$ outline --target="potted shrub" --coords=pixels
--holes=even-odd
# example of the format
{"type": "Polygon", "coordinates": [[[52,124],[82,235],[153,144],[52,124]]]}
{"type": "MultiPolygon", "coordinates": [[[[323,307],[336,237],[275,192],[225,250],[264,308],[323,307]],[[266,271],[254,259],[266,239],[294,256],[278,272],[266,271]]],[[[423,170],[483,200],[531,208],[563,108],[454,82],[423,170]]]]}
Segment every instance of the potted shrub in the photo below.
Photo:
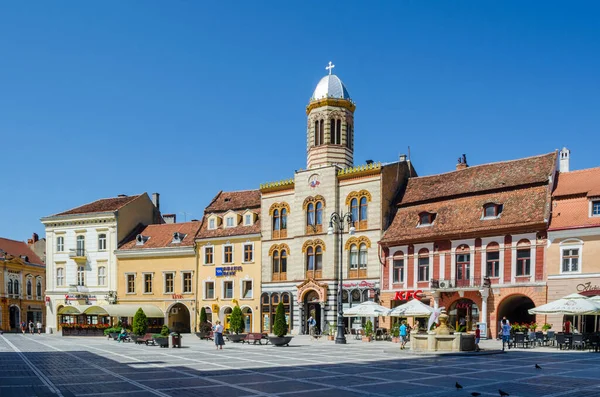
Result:
{"type": "Polygon", "coordinates": [[[400,326],[399,323],[396,323],[392,328],[391,330],[392,340],[393,343],[399,343],[400,341],[399,335],[400,329],[399,330],[400,326]]]}
{"type": "Polygon", "coordinates": [[[139,308],[134,316],[133,323],[132,334],[132,339],[136,342],[137,337],[144,336],[148,328],[148,320],[142,308],[139,308]]]}
{"type": "Polygon", "coordinates": [[[244,321],[244,316],[239,306],[236,305],[233,309],[229,319],[229,332],[230,330],[229,340],[235,343],[242,341],[245,337],[245,334],[240,334],[245,330],[244,321]]]}
{"type": "Polygon", "coordinates": [[[327,339],[331,341],[335,340],[335,336],[337,325],[336,323],[335,325],[331,322],[329,322],[328,325],[328,332],[327,339]]]}
{"type": "Polygon", "coordinates": [[[208,339],[212,330],[212,325],[207,319],[206,309],[203,306],[200,313],[200,321],[199,325],[198,332],[195,333],[198,338],[203,339],[208,339]]]}
{"type": "Polygon", "coordinates": [[[371,321],[372,320],[367,320],[367,321],[364,328],[365,334],[362,338],[362,341],[369,342],[373,341],[372,340],[373,332],[373,325],[371,321]]]}
{"type": "Polygon", "coordinates": [[[161,330],[160,334],[154,334],[153,337],[154,343],[160,346],[161,347],[168,347],[168,342],[169,330],[167,326],[168,325],[163,325],[161,329],[161,330]]]}
{"type": "Polygon", "coordinates": [[[283,302],[280,301],[277,307],[274,321],[273,330],[274,336],[269,336],[269,341],[272,345],[277,346],[288,346],[293,336],[286,336],[288,329],[288,325],[286,321],[284,309],[283,302]]]}
{"type": "Polygon", "coordinates": [[[545,332],[546,332],[552,328],[552,324],[546,323],[544,323],[542,327],[542,331],[545,332]]]}

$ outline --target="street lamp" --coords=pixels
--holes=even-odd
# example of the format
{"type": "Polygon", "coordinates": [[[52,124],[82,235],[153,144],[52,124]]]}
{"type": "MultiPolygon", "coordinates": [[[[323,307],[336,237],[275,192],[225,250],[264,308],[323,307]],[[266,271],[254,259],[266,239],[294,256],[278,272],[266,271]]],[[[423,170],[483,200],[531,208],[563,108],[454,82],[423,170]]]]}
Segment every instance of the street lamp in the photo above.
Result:
{"type": "Polygon", "coordinates": [[[339,275],[338,284],[337,307],[338,311],[337,328],[337,335],[335,341],[336,344],[346,344],[346,340],[344,332],[342,292],[343,286],[343,234],[346,222],[349,226],[349,234],[353,235],[355,231],[354,223],[351,213],[341,214],[335,212],[331,214],[328,230],[328,235],[333,235],[335,230],[339,236],[340,251],[339,262],[339,275]]]}

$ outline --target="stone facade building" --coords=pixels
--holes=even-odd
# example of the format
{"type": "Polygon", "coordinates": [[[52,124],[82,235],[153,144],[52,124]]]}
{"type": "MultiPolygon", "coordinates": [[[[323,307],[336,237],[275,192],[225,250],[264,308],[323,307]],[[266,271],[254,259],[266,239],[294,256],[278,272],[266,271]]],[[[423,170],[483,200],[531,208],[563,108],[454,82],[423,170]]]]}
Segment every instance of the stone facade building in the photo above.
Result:
{"type": "Polygon", "coordinates": [[[501,319],[505,316],[512,322],[530,322],[537,319],[527,313],[527,309],[546,303],[546,277],[544,263],[546,232],[550,215],[550,194],[553,188],[556,174],[557,152],[511,161],[468,167],[464,155],[454,172],[410,179],[392,224],[386,232],[382,243],[386,258],[382,272],[381,304],[392,309],[414,295],[435,307],[446,307],[452,326],[470,331],[479,323],[482,328],[482,335],[495,336],[501,319]]]}
{"type": "MultiPolygon", "coordinates": [[[[416,175],[409,161],[403,155],[398,162],[384,164],[367,161],[366,165],[354,166],[354,116],[355,106],[343,82],[330,72],[318,84],[307,106],[307,170],[297,170],[291,179],[261,185],[262,241],[262,290],[260,306],[261,328],[265,333],[271,330],[277,303],[283,302],[292,333],[307,333],[306,320],[311,316],[316,319],[318,328],[323,330],[328,323],[336,323],[339,263],[343,262],[343,299],[345,307],[367,300],[376,300],[380,286],[380,261],[378,245],[382,232],[389,224],[393,215],[393,203],[411,175],[416,175]],[[344,231],[341,258],[339,234],[327,235],[332,213],[352,213],[356,233],[348,236],[348,224],[344,231]]],[[[346,318],[346,327],[351,325],[346,318]]]]}

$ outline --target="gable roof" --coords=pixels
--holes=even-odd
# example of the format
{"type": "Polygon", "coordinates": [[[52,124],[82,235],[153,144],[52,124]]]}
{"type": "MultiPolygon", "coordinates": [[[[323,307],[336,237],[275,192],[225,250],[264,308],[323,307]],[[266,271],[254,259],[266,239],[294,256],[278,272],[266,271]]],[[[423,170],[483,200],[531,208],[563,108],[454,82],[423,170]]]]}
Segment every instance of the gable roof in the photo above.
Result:
{"type": "Polygon", "coordinates": [[[8,239],[0,237],[0,249],[13,256],[27,256],[30,263],[41,265],[45,265],[44,264],[40,257],[32,250],[28,246],[25,242],[8,239]]]}
{"type": "Polygon", "coordinates": [[[84,214],[116,211],[133,201],[146,193],[138,194],[139,195],[100,199],[90,203],[50,216],[59,216],[79,214],[84,214]]]}
{"type": "Polygon", "coordinates": [[[259,190],[247,190],[243,191],[236,191],[228,192],[220,191],[206,208],[204,213],[225,212],[229,210],[245,210],[251,208],[260,208],[261,202],[261,195],[259,190]]]}
{"type": "Polygon", "coordinates": [[[557,184],[552,196],[556,197],[574,195],[585,195],[588,197],[593,197],[600,196],[600,167],[573,171],[558,174],[557,184]]]}
{"type": "Polygon", "coordinates": [[[600,227],[600,217],[596,216],[590,216],[590,202],[589,198],[596,197],[600,197],[600,167],[574,171],[559,174],[556,187],[552,195],[553,197],[552,215],[549,230],[555,230],[590,227],[600,227]]]}
{"type": "Polygon", "coordinates": [[[197,221],[169,224],[155,224],[146,226],[138,229],[135,233],[131,233],[120,246],[118,250],[132,250],[158,248],[177,247],[188,247],[194,245],[194,240],[203,222],[197,221]],[[178,232],[185,235],[180,243],[172,243],[174,232],[178,232]],[[137,234],[141,234],[145,237],[149,237],[143,245],[137,245],[136,238],[137,234]]]}
{"type": "Polygon", "coordinates": [[[513,187],[537,184],[548,184],[548,179],[553,173],[555,168],[557,153],[553,152],[547,154],[521,159],[474,166],[438,175],[410,178],[404,195],[400,204],[403,205],[429,201],[496,190],[502,190],[513,187]]]}

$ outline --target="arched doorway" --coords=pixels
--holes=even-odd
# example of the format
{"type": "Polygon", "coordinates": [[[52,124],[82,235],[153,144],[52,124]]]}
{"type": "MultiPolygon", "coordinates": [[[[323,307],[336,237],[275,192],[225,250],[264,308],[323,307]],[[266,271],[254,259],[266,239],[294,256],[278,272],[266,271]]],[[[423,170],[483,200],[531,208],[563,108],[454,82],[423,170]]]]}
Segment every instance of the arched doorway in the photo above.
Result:
{"type": "Polygon", "coordinates": [[[497,318],[499,323],[505,316],[511,324],[518,323],[520,324],[525,323],[534,323],[537,316],[529,314],[528,310],[534,308],[535,306],[534,302],[528,296],[517,294],[509,296],[502,300],[498,306],[498,314],[497,318]]]}
{"type": "Polygon", "coordinates": [[[168,311],[168,325],[171,331],[183,333],[189,333],[191,329],[190,324],[190,315],[189,310],[184,304],[180,303],[175,303],[168,311]]]}
{"type": "Polygon", "coordinates": [[[453,326],[457,332],[461,332],[472,331],[479,321],[480,316],[480,312],[477,304],[470,299],[462,298],[453,302],[450,306],[448,311],[449,319],[449,324],[453,326]]]}
{"type": "Polygon", "coordinates": [[[253,332],[252,326],[253,322],[253,313],[251,308],[246,306],[242,308],[242,312],[244,321],[244,332],[246,333],[253,332]]]}
{"type": "Polygon", "coordinates": [[[213,323],[212,315],[212,311],[211,307],[207,306],[205,308],[206,318],[208,322],[213,323]]]}
{"type": "Polygon", "coordinates": [[[21,321],[20,318],[20,311],[19,307],[12,305],[14,306],[10,306],[9,311],[9,324],[10,330],[17,331],[20,325],[19,325],[21,321]]]}
{"type": "MultiPolygon", "coordinates": [[[[316,322],[315,330],[318,334],[322,330],[321,317],[321,305],[319,301],[319,296],[318,292],[314,290],[310,290],[305,294],[304,301],[304,311],[306,314],[305,322],[312,316],[316,322]]],[[[305,328],[305,333],[308,334],[309,330],[308,325],[305,328]]]]}
{"type": "Polygon", "coordinates": [[[219,316],[223,318],[223,326],[225,330],[229,330],[229,322],[232,311],[232,308],[227,306],[228,307],[223,307],[221,310],[221,316],[219,316]]]}

